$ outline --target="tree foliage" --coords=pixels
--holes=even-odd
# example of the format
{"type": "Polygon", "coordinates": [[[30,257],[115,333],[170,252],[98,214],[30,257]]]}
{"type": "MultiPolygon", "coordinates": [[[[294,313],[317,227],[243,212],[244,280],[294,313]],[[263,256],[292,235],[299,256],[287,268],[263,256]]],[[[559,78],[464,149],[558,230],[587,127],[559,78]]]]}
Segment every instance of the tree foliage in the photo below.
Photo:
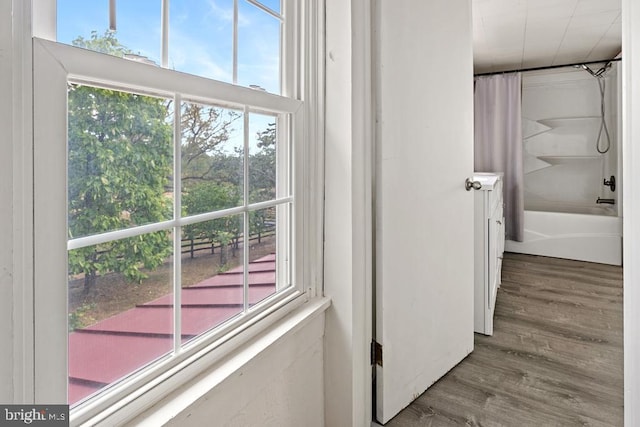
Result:
{"type": "Polygon", "coordinates": [[[185,103],[181,110],[181,120],[183,187],[187,187],[195,182],[205,180],[223,183],[227,182],[238,186],[242,186],[242,152],[229,153],[225,146],[233,131],[233,124],[241,117],[238,112],[192,103],[185,103]]]}
{"type": "MultiPolygon", "coordinates": [[[[181,180],[183,213],[190,215],[230,208],[242,204],[244,185],[249,185],[249,202],[274,199],[276,183],[276,127],[274,122],[256,134],[258,148],[249,155],[249,183],[244,182],[244,153],[242,147],[233,147],[229,144],[235,130],[234,123],[242,117],[240,113],[217,107],[188,102],[176,107],[167,99],[83,85],[70,85],[68,92],[68,192],[69,231],[70,239],[171,219],[172,198],[167,193],[173,188],[173,132],[171,117],[175,108],[181,109],[181,180]]],[[[171,242],[168,232],[156,232],[75,250],[69,251],[69,271],[70,275],[85,274],[85,290],[89,290],[98,276],[110,272],[120,272],[129,280],[139,282],[146,276],[142,268],[153,269],[163,263],[171,253],[171,242]]],[[[183,228],[183,237],[191,239],[208,238],[222,246],[221,256],[226,257],[226,247],[242,233],[242,214],[190,225],[183,228]]],[[[107,31],[100,35],[94,30],[88,38],[78,37],[72,42],[76,46],[121,57],[134,53],[119,42],[114,31],[107,31]]],[[[273,224],[272,214],[262,210],[249,213],[251,232],[260,232],[273,224]]]]}
{"type": "Polygon", "coordinates": [[[72,43],[75,46],[120,57],[123,57],[127,54],[133,53],[134,52],[121,44],[117,39],[115,30],[106,30],[102,35],[98,35],[97,31],[92,31],[90,37],[86,39],[80,36],[73,40],[72,43]]]}
{"type": "MultiPolygon", "coordinates": [[[[183,204],[188,214],[196,214],[216,211],[239,205],[242,197],[233,186],[206,181],[197,184],[187,193],[183,195],[183,204]]],[[[218,234],[225,232],[238,232],[241,224],[235,221],[235,217],[225,217],[193,224],[184,227],[185,236],[189,239],[208,238],[212,238],[216,240],[218,234]]]]}
{"type": "Polygon", "coordinates": [[[276,127],[275,123],[269,123],[266,129],[257,133],[256,137],[258,141],[257,146],[259,150],[250,156],[250,168],[249,172],[250,188],[250,201],[255,202],[268,200],[276,197],[276,127]]]}
{"type": "MultiPolygon", "coordinates": [[[[82,85],[70,85],[68,92],[68,210],[69,238],[75,238],[168,219],[171,215],[171,199],[164,194],[172,169],[172,127],[167,123],[168,103],[164,99],[82,85]]],[[[170,254],[171,244],[167,232],[158,232],[70,251],[69,256],[69,274],[85,274],[85,290],[89,290],[98,275],[108,272],[119,272],[132,281],[140,281],[146,276],[139,267],[156,268],[170,254]]],[[[126,52],[110,31],[100,38],[94,32],[90,40],[77,39],[76,44],[83,46],[97,46],[107,51],[126,52]]]]}
{"type": "MultiPolygon", "coordinates": [[[[241,204],[242,196],[233,185],[204,181],[193,186],[183,197],[183,204],[188,214],[194,214],[217,211],[241,204]]],[[[243,222],[241,215],[234,215],[184,226],[184,236],[189,240],[202,239],[209,239],[221,247],[220,256],[222,265],[227,263],[227,249],[229,244],[241,234],[243,222]]]]}

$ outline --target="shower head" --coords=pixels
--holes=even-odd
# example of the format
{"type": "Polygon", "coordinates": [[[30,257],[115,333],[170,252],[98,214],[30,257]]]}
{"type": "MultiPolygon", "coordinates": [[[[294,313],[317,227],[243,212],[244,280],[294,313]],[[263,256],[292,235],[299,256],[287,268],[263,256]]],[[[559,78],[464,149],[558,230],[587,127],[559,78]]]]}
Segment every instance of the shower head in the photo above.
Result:
{"type": "Polygon", "coordinates": [[[608,71],[611,66],[611,62],[607,62],[603,67],[594,72],[590,67],[585,64],[581,64],[581,67],[594,77],[596,78],[600,78],[608,71]]]}
{"type": "Polygon", "coordinates": [[[605,74],[611,67],[611,62],[607,62],[605,65],[596,72],[596,76],[599,77],[605,74]]]}
{"type": "Polygon", "coordinates": [[[582,64],[582,68],[594,77],[598,77],[598,74],[595,72],[589,67],[585,64],[582,64]]]}

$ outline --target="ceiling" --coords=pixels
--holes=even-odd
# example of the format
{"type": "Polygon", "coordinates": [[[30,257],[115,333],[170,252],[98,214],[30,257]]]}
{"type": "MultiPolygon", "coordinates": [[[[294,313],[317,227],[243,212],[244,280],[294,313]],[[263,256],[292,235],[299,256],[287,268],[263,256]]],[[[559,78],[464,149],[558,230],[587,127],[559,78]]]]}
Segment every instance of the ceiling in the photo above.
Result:
{"type": "Polygon", "coordinates": [[[614,58],[621,50],[621,0],[472,0],[473,8],[473,27],[474,71],[480,73],[586,62],[614,58]]]}

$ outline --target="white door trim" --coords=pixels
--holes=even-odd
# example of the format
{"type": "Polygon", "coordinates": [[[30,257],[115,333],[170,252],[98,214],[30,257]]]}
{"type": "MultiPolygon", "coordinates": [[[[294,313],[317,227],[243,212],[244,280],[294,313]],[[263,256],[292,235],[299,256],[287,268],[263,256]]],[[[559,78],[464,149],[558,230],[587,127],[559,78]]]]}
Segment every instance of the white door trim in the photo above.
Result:
{"type": "Polygon", "coordinates": [[[637,404],[640,399],[640,268],[637,261],[640,256],[640,220],[636,217],[640,212],[640,142],[640,85],[633,76],[640,72],[640,24],[640,4],[635,0],[622,0],[623,68],[623,180],[624,184],[623,193],[623,234],[624,294],[624,405],[625,425],[640,425],[640,408],[637,404]]]}

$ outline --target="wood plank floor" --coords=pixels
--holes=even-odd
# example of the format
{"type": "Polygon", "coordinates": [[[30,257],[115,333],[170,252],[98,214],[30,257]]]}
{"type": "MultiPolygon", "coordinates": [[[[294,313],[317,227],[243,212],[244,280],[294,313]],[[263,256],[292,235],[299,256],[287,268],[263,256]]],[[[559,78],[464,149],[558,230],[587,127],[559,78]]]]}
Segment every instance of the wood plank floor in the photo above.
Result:
{"type": "Polygon", "coordinates": [[[622,267],[517,254],[505,254],[501,286],[497,299],[493,337],[475,334],[475,351],[386,425],[395,427],[404,426],[623,426],[622,267]]]}

